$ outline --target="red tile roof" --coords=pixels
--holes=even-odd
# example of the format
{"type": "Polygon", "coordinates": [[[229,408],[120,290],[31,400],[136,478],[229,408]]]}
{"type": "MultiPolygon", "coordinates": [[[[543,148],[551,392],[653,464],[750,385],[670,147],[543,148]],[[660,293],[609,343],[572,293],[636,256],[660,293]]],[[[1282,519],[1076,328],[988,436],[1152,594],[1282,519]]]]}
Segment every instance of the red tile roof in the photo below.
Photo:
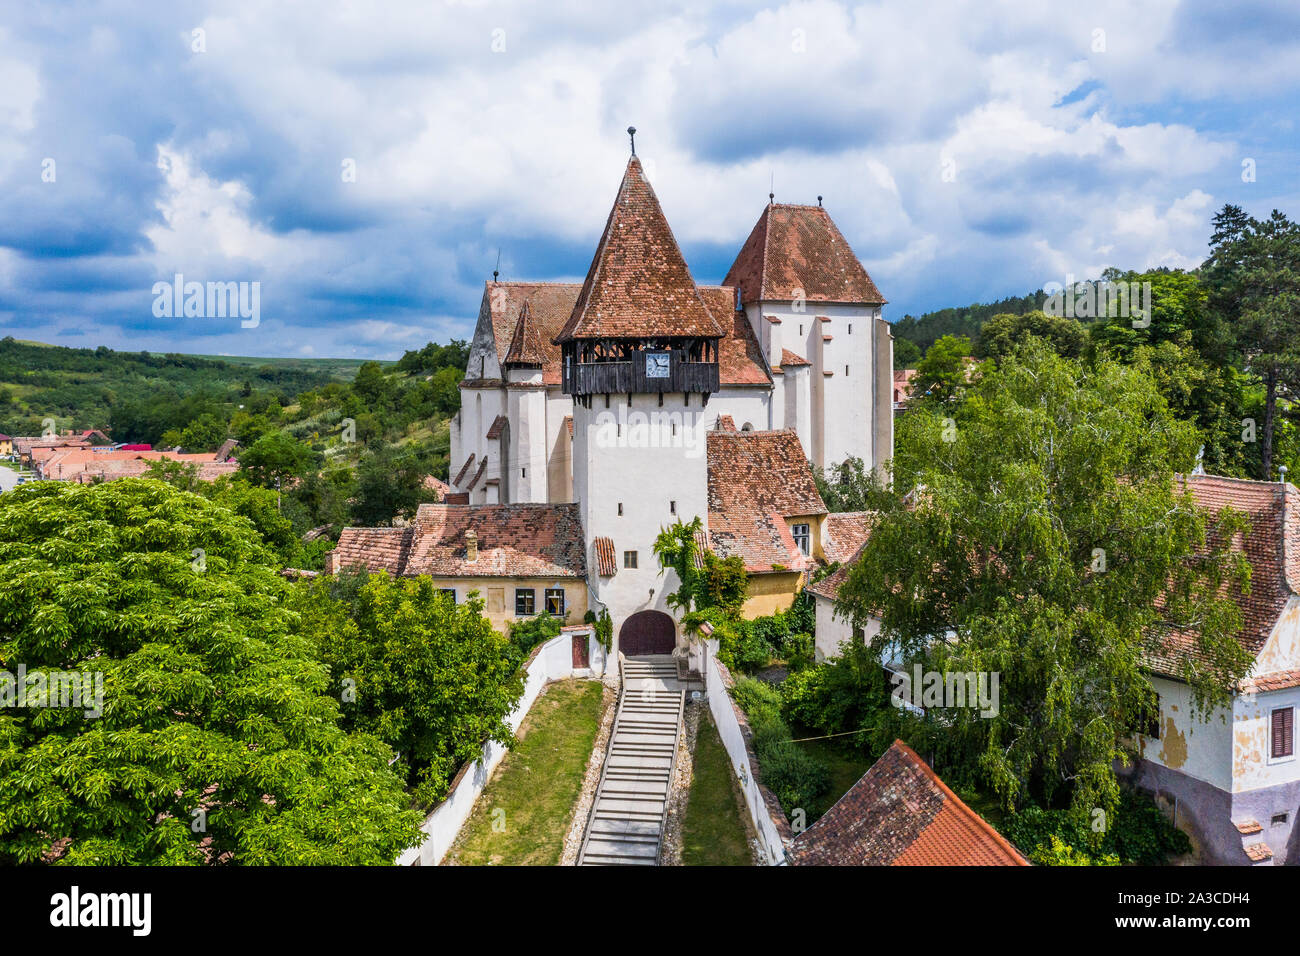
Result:
{"type": "Polygon", "coordinates": [[[860,511],[858,512],[828,513],[823,523],[825,557],[828,562],[844,562],[853,558],[869,537],[871,526],[876,516],[874,512],[860,511]]]}
{"type": "Polygon", "coordinates": [[[538,324],[531,320],[529,302],[525,300],[519,311],[519,316],[503,364],[530,367],[544,367],[548,357],[538,330],[538,324]]]}
{"type": "Polygon", "coordinates": [[[657,199],[642,171],[640,160],[633,155],[629,162],[585,281],[568,322],[556,337],[557,343],[580,338],[633,338],[659,336],[722,336],[723,330],[700,295],[657,199]]]}
{"type": "Polygon", "coordinates": [[[476,457],[475,453],[471,453],[457,474],[452,484],[459,486],[463,481],[470,468],[474,462],[476,457]]]}
{"type": "Polygon", "coordinates": [[[498,439],[508,424],[508,418],[504,415],[497,415],[494,419],[492,424],[486,434],[486,439],[498,439]]]}
{"type": "Polygon", "coordinates": [[[783,368],[789,366],[811,366],[812,363],[807,359],[788,349],[782,349],[781,365],[783,368]]]}
{"type": "Polygon", "coordinates": [[[724,279],[724,285],[740,286],[745,305],[758,301],[793,301],[801,290],[804,300],[882,304],[886,301],[825,209],[819,206],[768,204],[724,279]]]}
{"type": "Polygon", "coordinates": [[[425,489],[436,492],[438,502],[444,501],[446,495],[452,491],[451,486],[445,482],[433,475],[429,475],[424,478],[423,484],[425,489]]]}
{"type": "Polygon", "coordinates": [[[577,504],[540,504],[470,505],[420,504],[415,518],[407,528],[344,528],[328,566],[333,570],[358,564],[372,571],[386,570],[392,575],[585,578],[585,545],[577,504]],[[465,533],[472,529],[478,536],[478,558],[472,562],[466,559],[465,533]]]}
{"type": "Polygon", "coordinates": [[[700,286],[699,291],[724,333],[719,343],[719,376],[721,385],[769,385],[772,380],[766,359],[745,312],[735,309],[735,289],[724,286],[718,287],[700,286]]]}
{"type": "Polygon", "coordinates": [[[472,490],[483,477],[488,464],[488,459],[486,455],[480,462],[478,469],[473,477],[466,486],[467,491],[472,490]]]}
{"type": "Polygon", "coordinates": [[[716,428],[721,431],[733,432],[737,431],[733,416],[726,414],[720,414],[717,419],[716,428]]]}
{"type": "Polygon", "coordinates": [[[617,564],[615,548],[612,538],[601,536],[594,538],[593,542],[597,564],[598,575],[602,577],[613,577],[617,572],[617,564]]]}
{"type": "Polygon", "coordinates": [[[926,763],[901,740],[897,740],[830,810],[792,841],[788,854],[793,865],[878,866],[1028,866],[1027,860],[1006,839],[964,803],[942,781],[926,763]]]}
{"type": "MultiPolygon", "coordinates": [[[[1250,525],[1249,532],[1231,543],[1233,549],[1244,553],[1252,568],[1249,594],[1233,586],[1228,592],[1241,611],[1244,625],[1237,639],[1253,657],[1261,652],[1290,597],[1300,592],[1300,493],[1293,485],[1206,475],[1190,475],[1183,479],[1201,509],[1215,516],[1224,506],[1245,513],[1250,525]]],[[[1158,651],[1148,654],[1147,663],[1158,672],[1176,676],[1187,656],[1196,654],[1196,634],[1190,630],[1169,634],[1158,651]]]]}
{"type": "Polygon", "coordinates": [[[774,570],[774,564],[793,571],[811,566],[811,559],[801,554],[784,519],[794,517],[826,514],[826,508],[818,491],[797,435],[793,430],[734,432],[712,430],[707,433],[709,531],[713,550],[722,557],[739,554],[753,574],[774,570]]]}

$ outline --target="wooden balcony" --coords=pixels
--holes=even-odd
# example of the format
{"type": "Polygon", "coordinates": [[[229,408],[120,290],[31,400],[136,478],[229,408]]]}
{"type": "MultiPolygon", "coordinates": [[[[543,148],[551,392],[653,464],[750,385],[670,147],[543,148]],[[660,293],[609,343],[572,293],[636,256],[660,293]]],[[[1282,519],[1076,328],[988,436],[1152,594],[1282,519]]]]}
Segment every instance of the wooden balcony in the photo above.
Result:
{"type": "Polygon", "coordinates": [[[644,356],[631,361],[566,362],[562,378],[562,391],[570,395],[585,395],[631,393],[693,393],[711,394],[719,389],[719,370],[716,362],[690,361],[685,350],[672,350],[668,375],[664,377],[647,377],[644,356]]]}

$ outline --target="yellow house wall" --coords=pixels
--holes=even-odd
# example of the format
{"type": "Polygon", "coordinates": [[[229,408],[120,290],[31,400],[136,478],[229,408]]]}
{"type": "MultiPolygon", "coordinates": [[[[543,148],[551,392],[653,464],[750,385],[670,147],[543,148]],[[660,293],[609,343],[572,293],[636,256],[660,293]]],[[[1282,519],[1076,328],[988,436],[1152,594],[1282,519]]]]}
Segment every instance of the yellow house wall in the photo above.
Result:
{"type": "Polygon", "coordinates": [[[769,615],[789,608],[802,587],[803,575],[801,571],[775,573],[751,574],[748,579],[747,596],[742,612],[745,617],[750,618],[769,615]]]}
{"type": "Polygon", "coordinates": [[[447,577],[431,576],[434,586],[440,588],[455,588],[457,592],[457,603],[465,603],[471,591],[477,591],[485,603],[483,612],[495,629],[504,634],[508,634],[508,624],[518,619],[514,614],[516,588],[532,588],[535,592],[535,607],[539,615],[545,609],[545,589],[550,588],[564,588],[565,594],[568,624],[580,624],[588,608],[587,586],[583,580],[572,578],[553,579],[547,578],[515,578],[495,577],[491,578],[447,577]]]}

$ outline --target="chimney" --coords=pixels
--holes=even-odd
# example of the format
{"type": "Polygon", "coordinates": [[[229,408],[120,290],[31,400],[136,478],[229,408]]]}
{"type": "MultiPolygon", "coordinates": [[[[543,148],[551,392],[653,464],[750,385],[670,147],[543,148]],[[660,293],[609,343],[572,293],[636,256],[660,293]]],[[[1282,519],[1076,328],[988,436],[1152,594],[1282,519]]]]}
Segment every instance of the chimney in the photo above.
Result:
{"type": "Polygon", "coordinates": [[[476,561],[478,556],[478,543],[477,534],[473,529],[465,531],[466,551],[466,559],[471,562],[476,561]]]}

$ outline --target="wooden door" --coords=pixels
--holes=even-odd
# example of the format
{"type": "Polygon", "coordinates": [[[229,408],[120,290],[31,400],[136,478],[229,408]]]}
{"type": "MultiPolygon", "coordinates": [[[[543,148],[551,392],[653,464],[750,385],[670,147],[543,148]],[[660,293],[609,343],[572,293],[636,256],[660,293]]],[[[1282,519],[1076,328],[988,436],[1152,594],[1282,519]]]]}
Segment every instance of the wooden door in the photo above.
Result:
{"type": "Polygon", "coordinates": [[[587,634],[572,635],[572,667],[575,669],[586,669],[590,667],[589,658],[589,646],[587,634]]]}

